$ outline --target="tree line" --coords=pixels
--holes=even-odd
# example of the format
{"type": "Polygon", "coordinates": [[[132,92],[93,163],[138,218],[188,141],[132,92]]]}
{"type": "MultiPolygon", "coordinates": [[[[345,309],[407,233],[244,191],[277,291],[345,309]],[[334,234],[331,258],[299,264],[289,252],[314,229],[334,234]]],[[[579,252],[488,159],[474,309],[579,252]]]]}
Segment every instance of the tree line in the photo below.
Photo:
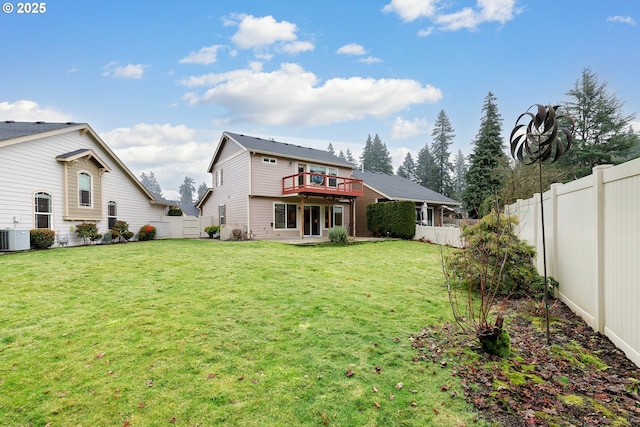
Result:
{"type": "MultiPolygon", "coordinates": [[[[530,198],[537,190],[537,168],[512,161],[507,155],[505,142],[502,136],[503,124],[495,95],[490,91],[484,99],[479,130],[472,144],[472,151],[466,158],[460,149],[451,161],[450,148],[455,138],[455,130],[445,111],[441,110],[435,119],[431,136],[431,143],[427,142],[414,159],[408,151],[396,174],[461,202],[464,210],[472,217],[477,218],[486,215],[497,202],[501,205],[511,203],[520,198],[530,198]]],[[[623,103],[616,95],[608,93],[607,82],[600,82],[596,74],[586,67],[581,76],[567,93],[568,100],[561,104],[563,111],[575,119],[576,125],[573,144],[570,150],[554,164],[543,168],[543,181],[546,190],[553,182],[567,182],[590,174],[593,167],[602,164],[618,164],[640,156],[640,138],[631,125],[636,114],[623,114],[623,103]]],[[[372,138],[368,136],[358,166],[369,171],[393,174],[390,152],[377,134],[372,138]]]]}

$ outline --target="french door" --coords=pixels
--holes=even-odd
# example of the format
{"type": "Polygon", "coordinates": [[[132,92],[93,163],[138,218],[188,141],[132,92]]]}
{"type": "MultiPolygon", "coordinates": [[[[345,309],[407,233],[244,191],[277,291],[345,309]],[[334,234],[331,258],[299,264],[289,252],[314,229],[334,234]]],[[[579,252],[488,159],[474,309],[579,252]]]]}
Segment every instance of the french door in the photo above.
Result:
{"type": "Polygon", "coordinates": [[[308,206],[304,206],[304,236],[321,236],[321,225],[320,206],[315,206],[312,205],[308,206]]]}

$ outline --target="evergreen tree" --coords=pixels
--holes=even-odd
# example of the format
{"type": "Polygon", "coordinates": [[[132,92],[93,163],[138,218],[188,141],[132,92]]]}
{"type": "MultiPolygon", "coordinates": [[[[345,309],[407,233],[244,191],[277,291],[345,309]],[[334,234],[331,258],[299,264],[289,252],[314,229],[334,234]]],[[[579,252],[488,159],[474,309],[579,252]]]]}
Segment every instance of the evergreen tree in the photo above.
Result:
{"type": "Polygon", "coordinates": [[[389,174],[393,174],[392,160],[389,152],[385,144],[381,140],[377,133],[372,141],[370,134],[369,134],[362,154],[360,159],[362,167],[366,170],[374,172],[381,172],[389,174]]]}
{"type": "Polygon", "coordinates": [[[201,200],[203,196],[204,196],[208,189],[208,188],[207,184],[203,182],[198,188],[197,192],[198,196],[198,200],[201,200]]]}
{"type": "Polygon", "coordinates": [[[418,153],[416,161],[416,182],[425,187],[432,189],[432,185],[436,184],[438,173],[434,158],[428,146],[430,145],[426,144],[418,153]]]}
{"type": "Polygon", "coordinates": [[[338,157],[341,159],[347,160],[346,159],[344,152],[341,149],[338,154],[338,157]]]}
{"type": "Polygon", "coordinates": [[[460,149],[454,159],[453,180],[453,190],[452,197],[456,200],[461,200],[463,191],[465,187],[465,176],[468,170],[465,157],[460,149]]]}
{"type": "Polygon", "coordinates": [[[446,196],[450,197],[453,192],[453,186],[451,176],[453,170],[453,166],[450,161],[450,154],[449,149],[455,136],[453,128],[445,111],[441,109],[434,123],[434,128],[432,133],[433,141],[431,147],[431,152],[433,156],[437,173],[436,180],[430,188],[446,196]]]}
{"type": "Polygon", "coordinates": [[[353,155],[349,149],[347,148],[345,155],[345,159],[351,164],[356,165],[357,163],[353,156],[353,155]]]}
{"type": "Polygon", "coordinates": [[[505,180],[508,163],[504,150],[504,142],[501,135],[501,128],[502,120],[498,110],[495,97],[490,91],[485,99],[482,110],[483,114],[479,131],[474,142],[474,148],[469,160],[469,169],[465,178],[466,186],[462,194],[462,201],[466,209],[472,217],[479,218],[490,211],[485,202],[493,200],[495,194],[499,193],[505,180]]]}
{"type": "Polygon", "coordinates": [[[334,155],[335,155],[335,151],[331,142],[329,142],[327,149],[328,152],[334,155]]]}
{"type": "Polygon", "coordinates": [[[143,172],[140,177],[140,180],[144,187],[150,192],[151,192],[156,199],[162,199],[164,198],[162,189],[161,188],[157,181],[153,171],[152,171],[147,175],[143,172]]]}
{"type": "Polygon", "coordinates": [[[196,190],[194,186],[195,182],[193,178],[186,176],[183,183],[179,189],[179,193],[181,197],[180,201],[184,203],[188,203],[193,202],[193,197],[196,190]]]}
{"type": "Polygon", "coordinates": [[[396,174],[403,177],[408,179],[414,182],[417,182],[416,173],[416,166],[414,162],[410,152],[407,152],[403,162],[398,168],[396,174]]]}
{"type": "Polygon", "coordinates": [[[628,159],[630,148],[637,142],[637,135],[629,132],[629,126],[635,115],[623,115],[622,110],[623,103],[614,95],[608,93],[606,82],[602,83],[598,81],[597,75],[588,68],[584,68],[580,79],[575,83],[574,88],[566,94],[571,98],[565,105],[567,112],[576,120],[576,127],[573,144],[569,151],[559,160],[562,165],[572,170],[574,177],[578,178],[590,174],[594,166],[602,164],[618,164],[628,159]]]}

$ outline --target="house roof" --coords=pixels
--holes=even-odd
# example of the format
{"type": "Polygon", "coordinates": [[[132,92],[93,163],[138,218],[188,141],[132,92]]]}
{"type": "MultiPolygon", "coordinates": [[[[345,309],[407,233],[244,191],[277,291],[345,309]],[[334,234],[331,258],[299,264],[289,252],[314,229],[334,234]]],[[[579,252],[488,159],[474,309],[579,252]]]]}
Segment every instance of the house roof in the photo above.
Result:
{"type": "MultiPolygon", "coordinates": [[[[107,153],[112,161],[119,165],[124,172],[140,189],[149,199],[151,203],[165,205],[167,204],[157,200],[142,184],[125,165],[87,123],[76,123],[70,122],[64,123],[30,122],[0,121],[0,148],[6,146],[39,139],[74,131],[78,131],[83,135],[87,135],[99,146],[107,153]]],[[[86,149],[80,149],[57,156],[59,160],[67,161],[71,159],[75,156],[91,155],[100,163],[106,167],[106,163],[103,160],[98,158],[92,150],[86,149]]]]}
{"type": "Polygon", "coordinates": [[[93,150],[89,149],[78,149],[71,152],[65,153],[57,156],[55,160],[61,161],[70,162],[86,157],[93,158],[103,172],[110,172],[111,170],[107,164],[107,163],[102,160],[93,150]]]}
{"type": "MultiPolygon", "coordinates": [[[[224,132],[221,139],[221,143],[225,140],[225,136],[233,141],[248,151],[269,155],[275,155],[293,159],[352,168],[354,166],[347,161],[325,150],[321,150],[277,141],[270,139],[265,139],[229,132],[224,132]]],[[[208,171],[212,172],[213,163],[222,144],[219,144],[208,171]]]]}
{"type": "Polygon", "coordinates": [[[390,200],[408,200],[418,202],[423,202],[446,205],[460,205],[460,203],[439,193],[405,178],[398,175],[388,174],[376,172],[353,170],[353,177],[363,180],[365,186],[375,191],[390,200]]]}
{"type": "Polygon", "coordinates": [[[70,122],[64,123],[30,122],[0,121],[0,141],[47,132],[74,127],[82,124],[70,122]]]}

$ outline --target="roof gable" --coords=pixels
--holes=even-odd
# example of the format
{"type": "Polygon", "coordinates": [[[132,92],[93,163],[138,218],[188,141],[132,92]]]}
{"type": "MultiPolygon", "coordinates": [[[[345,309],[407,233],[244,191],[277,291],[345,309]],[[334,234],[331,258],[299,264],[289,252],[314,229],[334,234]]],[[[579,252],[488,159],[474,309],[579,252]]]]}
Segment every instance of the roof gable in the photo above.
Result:
{"type": "Polygon", "coordinates": [[[391,200],[407,200],[448,205],[459,205],[460,203],[428,188],[414,182],[398,175],[393,175],[377,172],[362,171],[354,170],[353,174],[355,178],[362,179],[365,185],[380,194],[391,200]]]}
{"type": "Polygon", "coordinates": [[[57,161],[68,162],[73,162],[86,157],[93,160],[97,163],[99,167],[102,172],[110,172],[111,170],[107,164],[91,149],[79,149],[71,152],[62,154],[57,156],[56,159],[57,161]]]}

